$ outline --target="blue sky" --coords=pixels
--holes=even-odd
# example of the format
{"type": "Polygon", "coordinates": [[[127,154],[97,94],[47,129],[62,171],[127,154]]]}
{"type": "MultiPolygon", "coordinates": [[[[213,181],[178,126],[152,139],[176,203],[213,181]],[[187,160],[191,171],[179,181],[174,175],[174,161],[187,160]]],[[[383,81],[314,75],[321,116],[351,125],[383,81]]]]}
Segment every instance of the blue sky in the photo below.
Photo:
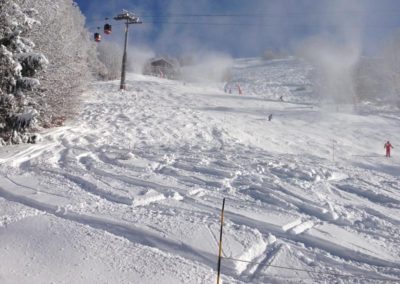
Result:
{"type": "MultiPolygon", "coordinates": [[[[92,32],[99,26],[103,26],[105,17],[113,17],[124,8],[136,12],[145,24],[133,26],[130,39],[131,44],[147,47],[158,53],[169,54],[178,54],[196,51],[208,50],[227,53],[235,57],[258,56],[268,49],[294,52],[301,43],[311,37],[323,36],[339,43],[353,41],[360,45],[364,53],[370,53],[378,49],[388,37],[400,27],[400,0],[394,0],[135,0],[76,0],[87,19],[87,25],[92,32]],[[202,14],[215,15],[228,15],[231,17],[221,16],[215,17],[185,16],[202,14]]],[[[114,27],[113,35],[103,40],[122,42],[123,26],[111,20],[114,27]]]]}

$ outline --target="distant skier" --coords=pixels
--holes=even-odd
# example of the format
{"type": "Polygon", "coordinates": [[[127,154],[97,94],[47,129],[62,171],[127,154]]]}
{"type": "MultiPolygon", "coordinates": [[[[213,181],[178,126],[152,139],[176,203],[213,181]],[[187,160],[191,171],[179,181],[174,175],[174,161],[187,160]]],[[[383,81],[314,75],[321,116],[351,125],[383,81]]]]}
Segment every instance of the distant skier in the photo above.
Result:
{"type": "Polygon", "coordinates": [[[271,113],[268,117],[268,121],[271,121],[273,116],[271,113]]]}
{"type": "Polygon", "coordinates": [[[390,157],[391,148],[394,148],[389,141],[387,141],[384,146],[384,147],[386,150],[386,157],[387,157],[391,158],[390,157]]]}
{"type": "Polygon", "coordinates": [[[283,96],[280,96],[279,100],[283,102],[283,96]]]}

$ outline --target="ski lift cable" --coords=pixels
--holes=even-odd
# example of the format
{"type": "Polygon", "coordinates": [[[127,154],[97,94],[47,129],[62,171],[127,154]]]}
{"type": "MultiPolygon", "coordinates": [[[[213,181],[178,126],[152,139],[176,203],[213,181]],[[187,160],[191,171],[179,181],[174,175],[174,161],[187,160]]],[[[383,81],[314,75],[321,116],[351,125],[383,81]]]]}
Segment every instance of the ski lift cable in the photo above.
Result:
{"type": "MultiPolygon", "coordinates": [[[[175,13],[155,15],[153,14],[144,14],[140,16],[143,18],[158,18],[181,17],[223,17],[221,18],[238,17],[280,17],[289,15],[314,16],[324,15],[325,16],[329,14],[347,14],[351,15],[360,14],[364,15],[364,11],[350,10],[344,10],[342,11],[323,11],[311,13],[309,12],[293,12],[271,13],[243,13],[221,14],[206,14],[208,13],[200,14],[191,14],[175,13]]],[[[400,11],[374,11],[374,15],[400,15],[400,11]]]]}
{"type": "MultiPolygon", "coordinates": [[[[286,23],[288,24],[274,24],[255,22],[243,22],[245,23],[237,22],[221,22],[195,21],[191,21],[183,20],[185,21],[152,20],[146,21],[145,19],[142,24],[156,24],[179,25],[185,25],[216,26],[234,26],[232,27],[241,26],[268,28],[280,27],[289,28],[333,28],[342,28],[346,26],[350,26],[352,25],[332,24],[322,24],[316,25],[312,23],[306,24],[286,23]]],[[[371,29],[392,28],[398,28],[398,25],[390,25],[384,24],[380,25],[376,24],[367,24],[362,27],[371,29]]],[[[93,24],[87,28],[92,30],[96,24],[100,22],[104,22],[104,18],[103,20],[90,20],[88,23],[93,24]]],[[[125,24],[120,21],[114,21],[113,25],[117,26],[125,24]]]]}
{"type": "MultiPolygon", "coordinates": [[[[303,24],[299,25],[291,24],[286,25],[278,24],[266,24],[254,23],[232,23],[210,22],[192,22],[186,21],[188,22],[157,21],[143,21],[143,24],[159,24],[182,25],[200,25],[209,26],[207,25],[214,26],[230,26],[234,27],[239,26],[258,27],[263,28],[297,28],[304,29],[317,28],[315,29],[322,28],[326,28],[330,29],[347,27],[344,25],[340,24],[328,24],[324,25],[324,24],[319,25],[309,24],[303,24]]],[[[398,28],[398,25],[364,25],[363,28],[371,29],[394,28],[398,28]]],[[[348,28],[353,25],[347,25],[348,28]]]]}
{"type": "MultiPolygon", "coordinates": [[[[153,14],[143,14],[139,16],[142,18],[151,18],[155,19],[159,18],[162,19],[174,17],[183,17],[181,18],[190,17],[199,17],[224,18],[228,18],[235,17],[233,18],[248,17],[267,18],[274,17],[280,17],[289,15],[314,16],[324,15],[331,14],[347,14],[351,15],[358,14],[364,14],[364,12],[355,10],[351,11],[331,11],[311,13],[307,12],[294,12],[272,13],[243,13],[221,14],[208,14],[206,13],[194,14],[172,13],[155,15],[153,14]]],[[[389,15],[398,16],[400,15],[400,11],[374,11],[373,15],[389,15]]],[[[101,22],[105,20],[98,18],[92,18],[89,22],[101,22]]],[[[106,19],[112,19],[107,17],[106,19]]],[[[136,14],[129,12],[134,15],[136,14]]]]}
{"type": "MultiPolygon", "coordinates": [[[[283,28],[288,29],[292,28],[299,29],[308,29],[312,28],[316,29],[323,28],[333,29],[338,28],[350,27],[353,25],[331,24],[323,24],[319,25],[311,24],[265,24],[254,22],[238,23],[240,22],[232,23],[217,22],[185,21],[143,21],[142,24],[146,24],[148,25],[152,24],[181,25],[188,25],[211,26],[216,26],[235,27],[240,26],[249,27],[272,28],[283,28]]],[[[397,25],[376,25],[368,24],[363,26],[363,28],[370,29],[383,29],[387,28],[391,29],[398,28],[400,27],[397,25]]],[[[112,24],[115,26],[121,26],[125,24],[121,22],[117,22],[112,24]]],[[[86,27],[91,30],[98,27],[91,24],[91,26],[86,27]]]]}
{"type": "MultiPolygon", "coordinates": [[[[316,25],[312,23],[306,24],[298,24],[294,23],[284,24],[265,24],[258,22],[247,22],[243,23],[237,22],[224,22],[192,21],[187,21],[188,19],[181,21],[156,20],[157,18],[161,19],[169,17],[169,18],[178,17],[198,17],[198,19],[203,19],[200,17],[208,17],[224,19],[230,19],[230,17],[264,17],[270,15],[274,15],[278,16],[278,14],[259,13],[257,14],[172,14],[150,15],[144,15],[143,17],[153,18],[155,20],[143,21],[143,24],[168,25],[187,25],[210,26],[225,26],[227,27],[232,26],[232,27],[241,26],[267,28],[271,29],[275,27],[289,29],[308,29],[329,28],[327,29],[343,28],[343,25],[328,24],[326,25],[322,24],[316,25]]],[[[381,29],[390,28],[388,29],[398,28],[398,25],[374,25],[364,25],[363,28],[372,29],[381,29]]],[[[89,23],[93,24],[100,22],[104,22],[104,17],[103,20],[95,19],[90,20],[89,23]]],[[[359,11],[333,11],[332,13],[353,13],[359,11]]],[[[385,11],[394,15],[400,15],[400,12],[396,11],[391,12],[385,11]]],[[[304,15],[309,13],[292,12],[292,14],[304,15]]],[[[123,25],[123,23],[115,20],[114,25],[123,25]]],[[[123,11],[135,16],[136,18],[136,14],[127,11],[123,11]]],[[[113,18],[106,17],[106,23],[113,18]]]]}

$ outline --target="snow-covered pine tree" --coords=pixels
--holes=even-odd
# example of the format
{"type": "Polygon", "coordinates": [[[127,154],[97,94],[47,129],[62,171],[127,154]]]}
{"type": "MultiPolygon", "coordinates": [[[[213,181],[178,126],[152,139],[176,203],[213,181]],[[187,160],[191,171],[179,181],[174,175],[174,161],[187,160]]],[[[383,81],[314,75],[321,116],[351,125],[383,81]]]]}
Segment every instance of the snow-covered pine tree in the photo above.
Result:
{"type": "Polygon", "coordinates": [[[40,53],[34,52],[34,44],[28,37],[29,33],[37,22],[33,17],[37,12],[32,9],[22,10],[18,4],[14,1],[8,0],[0,0],[0,109],[0,144],[27,142],[30,138],[26,132],[35,122],[37,115],[36,105],[33,99],[29,95],[39,84],[39,80],[34,78],[37,71],[43,69],[48,62],[44,55],[40,53]]]}

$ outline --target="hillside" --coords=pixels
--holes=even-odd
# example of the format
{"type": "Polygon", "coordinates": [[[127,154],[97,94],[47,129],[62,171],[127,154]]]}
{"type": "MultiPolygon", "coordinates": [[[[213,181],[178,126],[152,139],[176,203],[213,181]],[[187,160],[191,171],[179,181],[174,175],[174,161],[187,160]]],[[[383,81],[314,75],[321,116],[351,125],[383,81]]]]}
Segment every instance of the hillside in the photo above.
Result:
{"type": "Polygon", "coordinates": [[[214,283],[216,276],[221,200],[226,198],[222,269],[224,283],[383,283],[400,278],[400,154],[400,114],[371,108],[362,112],[351,112],[348,106],[335,107],[322,105],[313,92],[309,77],[310,67],[293,58],[284,60],[262,61],[255,59],[237,59],[229,87],[233,94],[224,93],[224,85],[186,83],[132,74],[128,78],[128,92],[117,91],[120,82],[93,83],[84,95],[82,111],[77,119],[62,127],[44,132],[41,141],[34,145],[20,145],[0,148],[0,283],[214,283]],[[389,139],[394,146],[392,159],[385,159],[383,145],[389,139]],[[237,94],[236,84],[241,86],[244,95],[237,94]]]}

